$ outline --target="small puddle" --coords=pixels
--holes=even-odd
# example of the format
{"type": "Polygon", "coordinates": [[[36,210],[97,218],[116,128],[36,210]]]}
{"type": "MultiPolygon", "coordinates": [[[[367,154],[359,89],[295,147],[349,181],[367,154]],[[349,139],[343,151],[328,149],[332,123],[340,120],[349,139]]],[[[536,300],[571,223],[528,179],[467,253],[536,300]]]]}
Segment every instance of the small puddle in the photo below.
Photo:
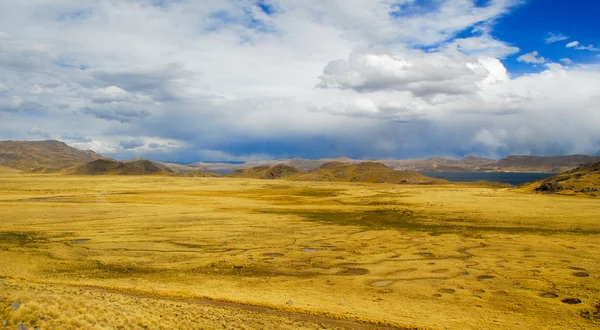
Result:
{"type": "Polygon", "coordinates": [[[375,287],[386,287],[391,285],[396,282],[392,280],[380,280],[382,281],[377,281],[370,283],[370,286],[375,287]]]}
{"type": "Polygon", "coordinates": [[[309,253],[317,252],[317,249],[313,248],[304,248],[303,251],[309,253]]]}
{"type": "Polygon", "coordinates": [[[572,274],[574,275],[572,276],[579,277],[589,277],[590,275],[588,273],[584,272],[577,272],[572,274]]]}
{"type": "Polygon", "coordinates": [[[89,239],[77,239],[70,241],[75,244],[79,244],[88,242],[91,240],[89,239]]]}

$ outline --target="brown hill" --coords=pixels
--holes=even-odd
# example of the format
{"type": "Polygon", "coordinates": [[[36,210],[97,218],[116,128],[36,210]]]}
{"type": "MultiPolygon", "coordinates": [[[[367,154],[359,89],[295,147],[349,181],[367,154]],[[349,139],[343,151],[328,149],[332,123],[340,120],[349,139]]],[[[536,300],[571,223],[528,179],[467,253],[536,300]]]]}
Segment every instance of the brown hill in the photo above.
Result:
{"type": "Polygon", "coordinates": [[[183,177],[220,177],[220,175],[216,173],[200,169],[197,170],[181,172],[174,174],[174,176],[183,177]]]}
{"type": "Polygon", "coordinates": [[[53,140],[45,141],[0,141],[0,165],[7,167],[28,171],[57,171],[61,169],[87,163],[94,160],[101,159],[108,159],[89,150],[84,151],[71,147],[62,142],[53,140]]]}
{"type": "Polygon", "coordinates": [[[165,174],[169,174],[174,173],[170,170],[161,168],[155,165],[150,160],[137,160],[125,162],[121,162],[109,159],[99,159],[75,168],[67,172],[68,174],[91,175],[142,175],[165,174]]]}
{"type": "Polygon", "coordinates": [[[445,182],[446,180],[434,179],[415,172],[401,171],[396,171],[383,164],[374,162],[365,162],[357,164],[353,164],[337,162],[331,162],[323,165],[316,169],[297,178],[295,180],[310,181],[325,181],[348,182],[394,183],[428,184],[445,182]]]}
{"type": "Polygon", "coordinates": [[[577,168],[543,180],[534,182],[525,185],[520,189],[545,193],[578,194],[583,194],[600,195],[600,162],[581,166],[577,168]]]}
{"type": "Polygon", "coordinates": [[[272,166],[259,166],[248,169],[241,169],[234,172],[228,175],[229,177],[244,178],[267,179],[291,179],[303,174],[304,172],[294,167],[282,164],[272,166]]]}

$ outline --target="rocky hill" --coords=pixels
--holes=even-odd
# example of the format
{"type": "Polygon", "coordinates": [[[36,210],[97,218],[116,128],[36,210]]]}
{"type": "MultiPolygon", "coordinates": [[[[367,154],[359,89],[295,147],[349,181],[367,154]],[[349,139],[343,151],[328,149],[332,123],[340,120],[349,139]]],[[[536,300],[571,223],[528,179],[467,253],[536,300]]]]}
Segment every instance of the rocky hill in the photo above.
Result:
{"type": "Polygon", "coordinates": [[[152,161],[146,160],[138,160],[123,162],[107,159],[99,159],[66,171],[67,174],[92,175],[141,175],[164,174],[173,174],[171,170],[161,168],[155,165],[152,161]]]}
{"type": "Polygon", "coordinates": [[[582,166],[577,168],[560,174],[543,180],[534,182],[527,184],[520,188],[527,191],[534,191],[542,193],[578,194],[600,195],[600,162],[582,166]]]}
{"type": "Polygon", "coordinates": [[[267,179],[292,179],[299,176],[303,174],[304,172],[294,167],[282,164],[271,166],[259,166],[248,169],[241,169],[234,172],[228,175],[229,177],[242,178],[267,179]]]}
{"type": "Polygon", "coordinates": [[[383,164],[374,162],[365,162],[357,164],[353,164],[337,162],[332,162],[325,164],[314,170],[300,176],[295,180],[308,181],[323,181],[346,182],[359,182],[382,183],[428,184],[445,182],[445,180],[435,179],[425,176],[416,172],[406,171],[396,171],[383,164]]]}
{"type": "Polygon", "coordinates": [[[44,171],[48,172],[57,171],[61,169],[83,164],[99,159],[108,159],[105,157],[101,156],[90,150],[85,151],[74,148],[62,142],[53,140],[45,141],[0,141],[0,166],[3,166],[27,171],[36,172],[44,171]]]}

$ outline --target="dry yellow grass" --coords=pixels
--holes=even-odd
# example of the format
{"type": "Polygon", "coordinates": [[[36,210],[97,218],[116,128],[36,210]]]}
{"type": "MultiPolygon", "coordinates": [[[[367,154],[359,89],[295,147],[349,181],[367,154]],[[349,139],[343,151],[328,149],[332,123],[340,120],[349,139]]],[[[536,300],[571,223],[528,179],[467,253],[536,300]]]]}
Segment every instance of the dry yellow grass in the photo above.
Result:
{"type": "Polygon", "coordinates": [[[391,325],[440,329],[587,329],[600,327],[596,306],[600,303],[600,239],[599,198],[528,194],[508,189],[471,185],[415,186],[404,185],[274,181],[218,178],[79,176],[0,174],[0,285],[2,304],[0,318],[10,329],[21,323],[43,329],[92,327],[101,328],[293,328],[375,327],[350,320],[365,320],[391,325]],[[560,301],[571,297],[582,301],[574,306],[560,301]],[[16,311],[8,305],[15,301],[23,303],[16,311]]]}

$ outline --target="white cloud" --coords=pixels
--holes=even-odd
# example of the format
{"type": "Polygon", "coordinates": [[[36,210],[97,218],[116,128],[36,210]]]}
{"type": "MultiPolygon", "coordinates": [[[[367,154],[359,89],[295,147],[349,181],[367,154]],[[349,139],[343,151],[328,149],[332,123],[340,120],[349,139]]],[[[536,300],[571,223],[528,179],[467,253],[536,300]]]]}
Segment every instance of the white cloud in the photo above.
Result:
{"type": "Polygon", "coordinates": [[[567,58],[561,58],[560,61],[561,62],[568,65],[572,64],[574,62],[571,59],[567,58]]]}
{"type": "Polygon", "coordinates": [[[575,47],[579,45],[579,42],[578,41],[574,41],[569,43],[566,45],[566,48],[571,48],[575,47]]]}
{"type": "Polygon", "coordinates": [[[522,55],[516,59],[520,62],[536,64],[542,64],[546,62],[546,58],[539,56],[539,54],[537,51],[533,51],[533,52],[522,55]]]}
{"type": "Polygon", "coordinates": [[[593,45],[583,45],[579,42],[578,41],[574,41],[572,42],[567,44],[566,47],[569,48],[573,48],[579,50],[583,50],[596,52],[600,51],[600,48],[596,47],[593,45]]]}
{"type": "MultiPolygon", "coordinates": [[[[402,157],[431,156],[450,150],[470,152],[487,148],[499,156],[509,153],[590,153],[600,151],[600,115],[597,111],[599,68],[592,66],[568,66],[546,63],[541,72],[512,77],[500,60],[520,51],[518,46],[493,37],[494,22],[521,1],[495,0],[483,8],[468,0],[435,1],[437,9],[420,11],[418,1],[313,0],[272,2],[279,10],[272,16],[264,14],[250,1],[167,1],[161,7],[150,1],[0,1],[0,80],[5,89],[0,95],[0,139],[27,138],[31,127],[41,127],[71,141],[74,146],[122,157],[153,156],[158,159],[233,160],[267,157],[302,156],[402,157]],[[138,141],[144,145],[127,150],[119,145],[124,141],[138,141]],[[459,32],[473,30],[472,37],[454,38],[459,32]]],[[[542,63],[539,54],[522,59],[542,63]]],[[[571,48],[590,47],[576,43],[571,48]]]]}
{"type": "Polygon", "coordinates": [[[547,37],[546,36],[545,41],[547,44],[554,43],[559,41],[563,41],[569,39],[569,37],[559,33],[560,34],[549,33],[547,37]]]}
{"type": "Polygon", "coordinates": [[[50,139],[51,137],[51,135],[49,133],[42,129],[36,126],[34,126],[29,130],[29,134],[34,136],[39,137],[46,139],[50,139]]]}

